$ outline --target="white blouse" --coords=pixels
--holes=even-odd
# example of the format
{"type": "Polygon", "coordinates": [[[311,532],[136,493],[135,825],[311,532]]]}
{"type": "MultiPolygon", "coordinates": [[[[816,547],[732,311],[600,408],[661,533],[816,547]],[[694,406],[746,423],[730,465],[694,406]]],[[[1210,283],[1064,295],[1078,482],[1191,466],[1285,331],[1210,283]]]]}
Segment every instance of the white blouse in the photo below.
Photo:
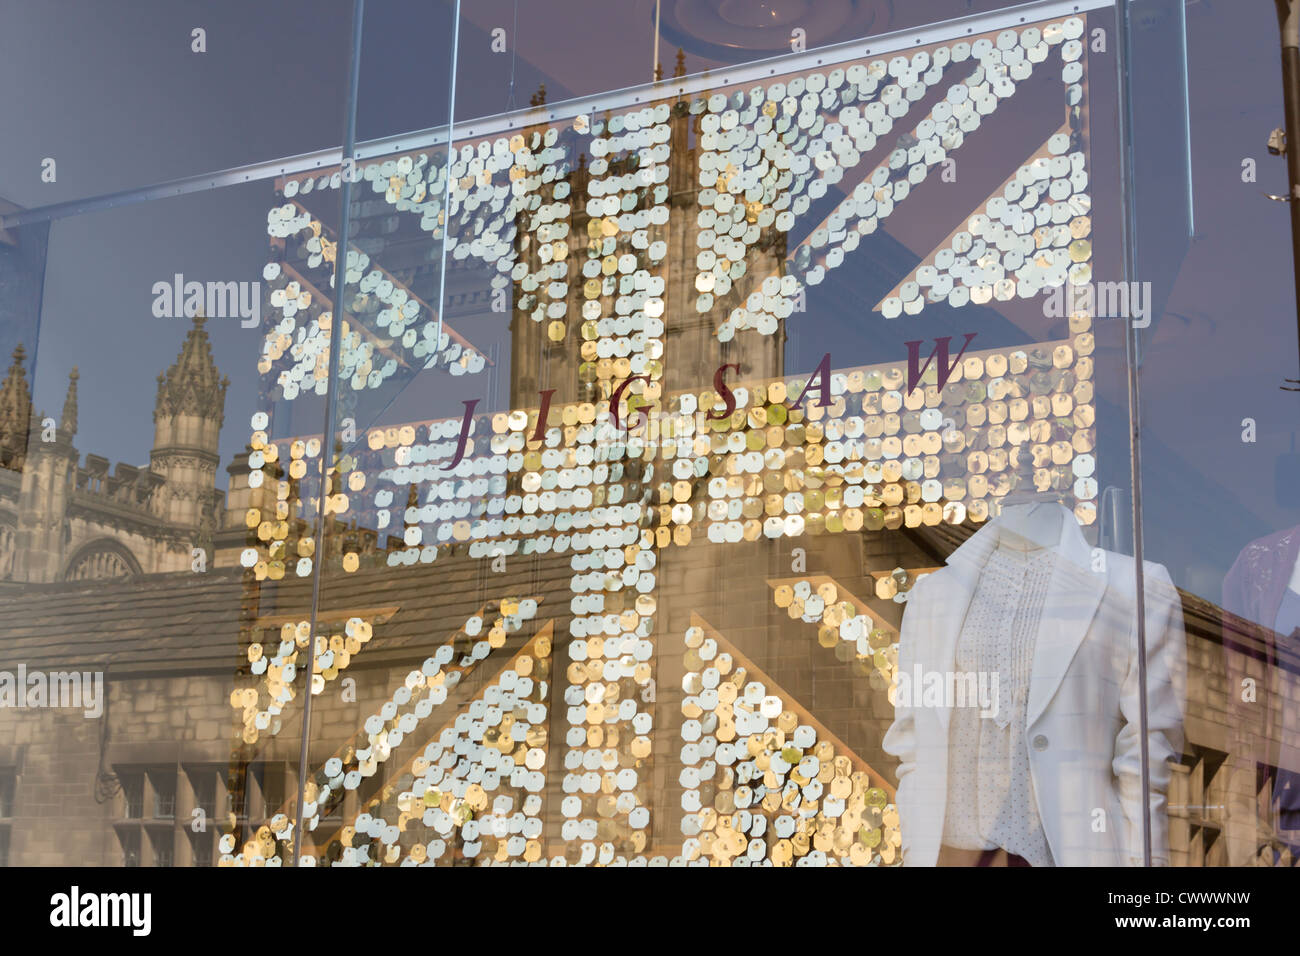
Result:
{"type": "Polygon", "coordinates": [[[1054,553],[1045,549],[1019,550],[1004,538],[985,566],[958,639],[955,654],[958,676],[974,671],[992,689],[992,674],[998,674],[994,715],[982,716],[980,706],[953,707],[949,730],[949,784],[943,842],[958,849],[983,850],[1002,848],[1025,859],[1034,866],[1054,865],[1037,810],[1030,771],[1026,735],[1028,692],[1037,632],[1052,572],[1054,553]]]}

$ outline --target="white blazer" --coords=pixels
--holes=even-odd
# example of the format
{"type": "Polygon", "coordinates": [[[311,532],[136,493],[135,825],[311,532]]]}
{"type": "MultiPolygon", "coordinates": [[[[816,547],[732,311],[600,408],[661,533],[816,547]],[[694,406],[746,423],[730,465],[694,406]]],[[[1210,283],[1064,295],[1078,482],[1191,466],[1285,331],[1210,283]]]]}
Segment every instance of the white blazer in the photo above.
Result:
{"type": "MultiPolygon", "coordinates": [[[[1134,558],[1090,549],[1072,515],[1062,507],[1061,535],[1032,660],[1025,739],[1039,816],[1056,866],[1142,866],[1143,848],[1134,558]]],[[[1186,655],[1180,599],[1164,566],[1144,561],[1152,860],[1157,865],[1168,865],[1166,791],[1170,774],[1166,761],[1181,754],[1186,655]]],[[[898,706],[882,748],[899,758],[897,798],[905,866],[935,866],[942,842],[948,785],[949,711],[943,703],[928,707],[916,692],[908,706],[898,706]]],[[[899,670],[907,674],[954,671],[956,643],[982,571],[1005,529],[1017,530],[1014,508],[985,526],[952,553],[946,567],[919,580],[910,593],[900,636],[899,670]]]]}

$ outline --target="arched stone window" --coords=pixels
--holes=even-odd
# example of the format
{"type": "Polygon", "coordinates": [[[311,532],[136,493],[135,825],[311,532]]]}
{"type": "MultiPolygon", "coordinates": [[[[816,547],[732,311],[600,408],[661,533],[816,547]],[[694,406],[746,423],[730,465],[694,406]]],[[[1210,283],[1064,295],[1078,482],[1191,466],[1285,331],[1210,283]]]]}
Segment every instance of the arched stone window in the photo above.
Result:
{"type": "Polygon", "coordinates": [[[117,541],[105,538],[90,542],[80,548],[69,561],[64,576],[67,581],[108,579],[133,576],[141,573],[141,566],[130,550],[117,541]]]}

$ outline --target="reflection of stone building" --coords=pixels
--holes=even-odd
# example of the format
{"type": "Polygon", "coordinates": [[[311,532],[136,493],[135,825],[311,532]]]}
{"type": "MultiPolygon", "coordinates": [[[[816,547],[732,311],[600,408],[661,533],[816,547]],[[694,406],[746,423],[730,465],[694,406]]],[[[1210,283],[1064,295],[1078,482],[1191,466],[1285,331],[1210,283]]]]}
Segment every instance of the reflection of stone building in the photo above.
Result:
{"type": "MultiPolygon", "coordinates": [[[[488,693],[517,678],[524,651],[544,717],[528,717],[545,782],[540,794],[542,859],[573,858],[578,841],[564,836],[565,779],[582,747],[602,761],[589,772],[637,769],[636,798],[653,813],[643,854],[673,856],[683,843],[683,744],[700,714],[684,711],[685,632],[697,614],[745,660],[750,676],[845,756],[892,779],[894,769],[879,744],[892,713],[877,670],[841,653],[844,645],[773,603],[773,584],[790,580],[797,546],[808,577],[832,580],[841,593],[858,595],[883,625],[897,629],[904,607],[876,594],[877,575],[938,566],[973,529],[972,524],[823,534],[716,544],[700,533],[689,547],[662,548],[656,555],[654,684],[637,694],[654,718],[644,746],[614,754],[618,727],[582,728],[567,712],[598,701],[570,694],[578,661],[568,627],[578,605],[570,553],[511,553],[500,569],[458,545],[440,548],[434,564],[392,561],[407,552],[402,508],[419,504],[415,480],[391,500],[392,520],[382,531],[359,503],[328,519],[324,554],[317,554],[308,500],[314,475],[301,451],[287,452],[252,485],[250,454],[237,457],[224,503],[213,490],[224,392],[198,322],[175,365],[160,379],[150,468],[136,469],[92,457],[78,464],[75,383],[49,443],[35,426],[19,361],[0,392],[1,500],[12,516],[17,586],[0,603],[7,639],[0,646],[0,666],[105,671],[108,700],[100,720],[57,710],[0,711],[0,843],[19,864],[212,864],[218,857],[216,837],[229,828],[242,846],[278,815],[293,812],[305,670],[289,705],[262,726],[245,722],[263,685],[293,683],[264,665],[275,648],[312,619],[312,579],[288,573],[269,579],[232,567],[241,549],[257,544],[262,524],[272,561],[312,554],[323,569],[316,624],[332,655],[314,711],[309,753],[313,772],[334,755],[371,771],[324,814],[311,840],[316,849],[344,840],[371,799],[400,805],[411,762],[428,743],[459,727],[488,693]],[[463,667],[454,692],[407,732],[382,767],[360,758],[366,722],[444,641],[462,663],[477,644],[467,620],[491,621],[510,596],[538,601],[536,618],[463,667]],[[191,573],[191,549],[211,544],[219,557],[203,575],[191,573]],[[346,574],[338,571],[339,552],[362,556],[346,574]],[[353,618],[365,624],[365,648],[346,627],[353,618]],[[286,539],[308,547],[289,554],[286,539]]],[[[1186,755],[1170,787],[1171,847],[1176,864],[1248,863],[1271,838],[1257,804],[1269,796],[1269,768],[1238,768],[1232,761],[1218,610],[1185,595],[1190,665],[1186,755]]],[[[783,352],[775,337],[713,348],[712,319],[695,312],[692,230],[669,230],[667,392],[706,388],[719,361],[741,363],[746,379],[781,375],[783,352]]],[[[548,341],[545,326],[517,313],[512,328],[511,406],[531,406],[539,389],[557,388],[556,404],[599,399],[582,376],[586,340],[548,341]]],[[[672,224],[693,223],[699,213],[692,160],[671,170],[672,224]]],[[[407,281],[429,258],[426,238],[373,247],[407,281]]],[[[781,247],[753,250],[746,260],[754,272],[780,268],[781,247]]],[[[688,155],[688,117],[678,111],[672,135],[676,155],[688,155]]],[[[374,477],[393,462],[373,447],[364,471],[374,477]]],[[[642,597],[623,594],[600,610],[631,612],[642,597]]],[[[620,832],[603,826],[598,838],[629,852],[620,832]]],[[[411,425],[412,444],[430,440],[428,422],[411,425]]],[[[628,477],[627,502],[643,493],[639,473],[628,477]]],[[[687,487],[680,504],[702,506],[702,495],[687,487]]],[[[573,232],[583,237],[589,216],[573,213],[573,232]]],[[[573,183],[582,196],[586,175],[580,162],[573,183]]],[[[468,865],[462,844],[449,859],[468,865]]],[[[571,288],[569,314],[583,304],[571,288]]]]}
{"type": "Polygon", "coordinates": [[[196,319],[173,366],[159,375],[154,417],[154,440],[149,464],[141,468],[87,453],[83,461],[76,447],[79,371],[72,369],[62,414],[58,420],[34,413],[20,345],[0,389],[0,580],[33,583],[121,577],[192,569],[195,547],[209,552],[223,497],[214,485],[227,382],[216,369],[203,319],[196,319]]]}
{"type": "MultiPolygon", "coordinates": [[[[278,812],[292,812],[302,697],[285,708],[280,734],[251,746],[237,743],[241,723],[230,692],[257,685],[245,654],[251,640],[272,645],[284,624],[309,618],[311,582],[293,579],[250,587],[239,570],[216,569],[205,574],[146,575],[119,581],[66,581],[7,595],[0,609],[7,623],[0,668],[104,670],[107,701],[99,721],[65,710],[0,710],[0,847],[13,863],[44,865],[211,865],[219,854],[215,843],[232,817],[246,837],[278,812]]],[[[344,673],[356,681],[355,701],[331,687],[315,699],[310,753],[317,767],[354,736],[365,719],[431,650],[452,635],[461,653],[471,645],[458,623],[495,605],[494,596],[507,586],[540,599],[537,619],[465,675],[457,695],[430,716],[431,729],[412,736],[417,750],[497,682],[516,654],[549,624],[558,648],[534,676],[551,680],[547,701],[552,723],[543,806],[548,819],[564,797],[564,692],[562,642],[570,617],[567,561],[554,554],[513,560],[508,582],[476,560],[453,553],[430,567],[372,568],[326,580],[318,619],[323,632],[334,632],[352,614],[374,621],[374,637],[344,673]]],[[[656,663],[658,691],[649,802],[655,808],[651,850],[671,854],[679,841],[682,633],[693,613],[701,615],[844,743],[889,778],[893,771],[877,747],[890,715],[887,703],[861,672],[818,641],[817,627],[794,621],[772,604],[768,578],[788,578],[789,543],[756,541],[737,550],[706,543],[700,551],[674,550],[665,555],[662,648],[656,663]]],[[[1281,845],[1264,824],[1270,768],[1240,768],[1231,761],[1218,609],[1184,594],[1190,668],[1186,754],[1171,783],[1170,841],[1174,865],[1246,864],[1281,845]]],[[[965,535],[966,529],[926,528],[913,535],[891,532],[856,541],[847,534],[800,540],[809,564],[857,595],[871,595],[872,571],[934,565],[965,535]]],[[[324,818],[314,835],[318,848],[333,840],[369,800],[403,778],[395,760],[324,818]]],[[[547,825],[548,855],[565,852],[558,828],[547,825]]],[[[895,624],[901,607],[888,601],[869,602],[895,624]]]]}
{"type": "MultiPolygon", "coordinates": [[[[310,619],[311,580],[259,581],[231,565],[252,534],[242,523],[245,509],[273,507],[272,487],[250,488],[247,454],[231,465],[231,493],[224,502],[213,489],[224,394],[200,321],[159,383],[151,468],[136,469],[92,456],[77,462],[75,373],[52,441],[43,442],[18,355],[0,391],[0,500],[30,554],[22,554],[0,607],[6,625],[0,669],[103,670],[108,699],[99,720],[60,710],[0,710],[0,857],[26,864],[212,865],[218,858],[217,838],[233,822],[242,842],[278,813],[291,813],[301,721],[301,693],[283,710],[279,731],[248,743],[231,695],[258,686],[247,655],[252,645],[274,647],[284,628],[310,619]],[[219,558],[205,575],[191,574],[189,550],[211,539],[219,558]]],[[[772,602],[771,582],[790,579],[793,547],[803,548],[810,575],[832,578],[843,592],[861,595],[885,623],[897,627],[903,606],[873,597],[875,576],[895,569],[937,567],[973,528],[942,526],[744,542],[732,548],[704,541],[661,553],[655,720],[642,800],[654,810],[648,853],[672,855],[681,843],[683,633],[697,614],[747,658],[756,678],[775,686],[863,763],[892,779],[894,768],[878,746],[891,714],[874,675],[820,642],[818,628],[792,618],[772,602]]],[[[355,697],[331,689],[315,700],[310,752],[313,769],[349,746],[366,719],[434,648],[449,638],[461,654],[472,644],[461,625],[475,614],[492,615],[506,593],[539,599],[537,619],[478,664],[411,740],[416,750],[455,724],[466,705],[497,685],[516,657],[548,627],[556,648],[533,674],[548,681],[544,816],[545,858],[568,854],[558,818],[566,769],[564,669],[573,596],[567,555],[510,556],[505,574],[453,547],[430,566],[386,567],[383,558],[403,551],[401,522],[384,532],[355,526],[355,518],[331,519],[325,553],[360,552],[370,559],[353,575],[326,571],[317,621],[322,632],[336,638],[347,619],[360,616],[373,626],[373,637],[342,674],[355,680],[355,697]]],[[[1218,608],[1185,594],[1189,666],[1186,756],[1174,775],[1169,799],[1171,856],[1177,865],[1247,863],[1278,844],[1266,824],[1271,768],[1243,767],[1232,758],[1218,608]]],[[[332,843],[365,807],[408,776],[395,759],[324,816],[313,836],[316,848],[332,843]]],[[[521,403],[529,390],[547,385],[522,357],[543,352],[537,339],[517,353],[514,383],[521,403]]],[[[770,375],[780,355],[732,356],[770,375]]],[[[712,359],[691,348],[694,378],[707,382],[712,359]]],[[[564,367],[569,382],[578,362],[570,353],[564,367]]],[[[520,336],[538,329],[524,321],[520,336]]]]}

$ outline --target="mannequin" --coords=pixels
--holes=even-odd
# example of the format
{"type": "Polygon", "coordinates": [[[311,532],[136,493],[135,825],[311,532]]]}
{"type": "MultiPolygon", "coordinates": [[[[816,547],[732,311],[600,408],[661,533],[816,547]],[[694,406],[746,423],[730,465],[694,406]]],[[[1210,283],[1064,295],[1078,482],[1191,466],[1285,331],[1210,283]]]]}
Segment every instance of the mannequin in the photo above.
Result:
{"type": "Polygon", "coordinates": [[[1026,549],[1052,547],[1060,540],[1063,519],[1068,513],[1057,504],[1056,496],[1042,496],[1034,500],[1023,498],[1008,506],[1004,504],[999,519],[1009,535],[1026,549]]]}
{"type": "Polygon", "coordinates": [[[1037,812],[1029,766],[1025,722],[1037,630],[1046,611],[1045,600],[1067,511],[1049,495],[1027,494],[1004,506],[995,521],[998,540],[982,571],[981,584],[966,613],[953,656],[957,673],[994,671],[998,676],[999,698],[992,722],[967,712],[953,712],[949,725],[949,785],[943,844],[938,865],[1013,866],[1048,866],[1053,862],[1037,812]]]}
{"type": "Polygon", "coordinates": [[[1293,834],[1300,829],[1300,750],[1280,721],[1282,709],[1300,696],[1294,674],[1278,666],[1279,648],[1295,651],[1300,640],[1294,636],[1300,625],[1300,525],[1251,542],[1243,548],[1223,584],[1223,608],[1240,620],[1225,620],[1224,646],[1229,712],[1235,736],[1231,743],[1232,757],[1247,781],[1253,781],[1257,765],[1278,768],[1273,797],[1277,807],[1276,828],[1293,834]]]}
{"type": "Polygon", "coordinates": [[[1074,520],[1063,505],[1064,492],[1038,488],[1035,483],[1032,458],[1028,454],[1022,453],[1016,457],[1013,490],[1001,499],[996,520],[1006,532],[1035,548],[1052,548],[1061,540],[1063,520],[1074,520]]]}
{"type": "Polygon", "coordinates": [[[1141,760],[1141,696],[1137,665],[1135,571],[1132,557],[1108,552],[1094,570],[1093,551],[1059,493],[1031,491],[1004,498],[1002,511],[949,556],[946,567],[922,579],[912,590],[900,635],[900,671],[949,674],[965,681],[972,670],[998,673],[999,699],[989,720],[969,708],[910,700],[896,704],[895,719],[881,746],[900,758],[898,799],[906,865],[1114,866],[1143,864],[1143,820],[1150,819],[1153,863],[1168,863],[1167,821],[1164,806],[1169,774],[1167,760],[1181,753],[1186,652],[1180,600],[1165,567],[1145,561],[1147,761],[1141,760]],[[1152,803],[1142,806],[1142,774],[1147,773],[1152,803]]]}
{"type": "Polygon", "coordinates": [[[1244,547],[1224,580],[1223,609],[1254,624],[1272,629],[1287,589],[1300,594],[1300,525],[1253,541],[1244,547]]]}

